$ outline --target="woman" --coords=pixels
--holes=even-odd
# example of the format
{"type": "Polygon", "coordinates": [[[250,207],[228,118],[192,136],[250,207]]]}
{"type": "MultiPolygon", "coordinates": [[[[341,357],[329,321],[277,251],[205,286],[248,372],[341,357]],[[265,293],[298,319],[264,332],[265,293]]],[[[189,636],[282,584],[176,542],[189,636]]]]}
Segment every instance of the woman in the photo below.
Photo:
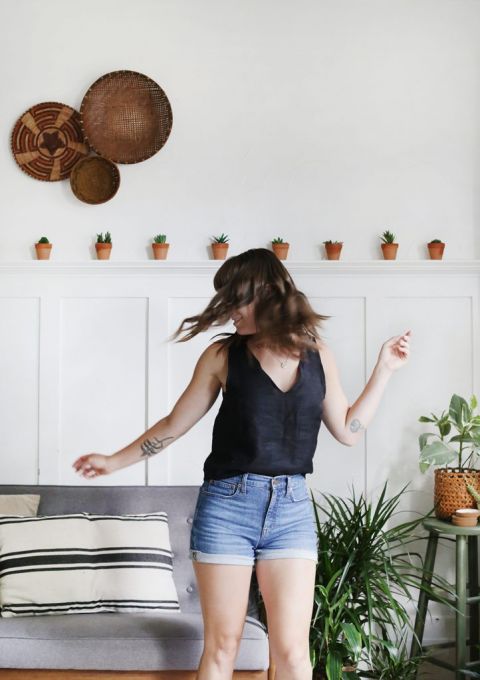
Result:
{"type": "Polygon", "coordinates": [[[350,407],[342,389],[332,351],[319,337],[316,327],[329,317],[315,313],[304,294],[298,290],[284,265],[269,249],[250,249],[226,260],[214,276],[215,295],[201,314],[184,319],[170,340],[179,336],[188,322],[191,326],[180,341],[187,341],[201,332],[232,319],[237,331],[209,345],[200,355],[191,380],[170,413],[125,448],[109,456],[93,453],[79,457],[72,465],[85,479],[107,474],[160,452],[190,429],[212,407],[222,389],[222,403],[213,428],[212,449],[204,463],[204,480],[199,492],[191,532],[190,554],[197,580],[204,624],[204,648],[198,671],[197,680],[225,680],[231,678],[244,624],[253,565],[266,608],[271,655],[276,666],[276,680],[311,680],[312,670],[309,653],[309,630],[312,613],[317,552],[317,544],[312,504],[304,476],[312,471],[312,461],[321,420],[336,439],[349,447],[357,443],[373,416],[390,375],[408,361],[410,330],[383,343],[374,371],[360,397],[350,407]]]}

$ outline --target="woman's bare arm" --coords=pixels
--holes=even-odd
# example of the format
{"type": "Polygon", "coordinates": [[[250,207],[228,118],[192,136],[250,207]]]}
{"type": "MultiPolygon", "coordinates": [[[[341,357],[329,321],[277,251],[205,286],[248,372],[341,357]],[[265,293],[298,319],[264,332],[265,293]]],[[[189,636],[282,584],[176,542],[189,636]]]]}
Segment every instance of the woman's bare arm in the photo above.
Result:
{"type": "Polygon", "coordinates": [[[222,351],[217,355],[218,343],[212,343],[199,357],[190,382],[175,404],[171,412],[156,423],[139,437],[124,448],[111,455],[109,462],[112,471],[120,469],[150,457],[162,451],[184,434],[205,415],[215,402],[221,388],[221,383],[219,379],[219,366],[222,360],[222,351]]]}
{"type": "Polygon", "coordinates": [[[354,446],[361,437],[363,432],[371,421],[376,411],[386,385],[392,373],[388,368],[377,362],[370,378],[358,399],[350,406],[342,388],[334,356],[331,349],[322,342],[320,353],[326,381],[326,394],[323,404],[323,412],[322,419],[330,433],[340,442],[347,446],[354,446]]]}

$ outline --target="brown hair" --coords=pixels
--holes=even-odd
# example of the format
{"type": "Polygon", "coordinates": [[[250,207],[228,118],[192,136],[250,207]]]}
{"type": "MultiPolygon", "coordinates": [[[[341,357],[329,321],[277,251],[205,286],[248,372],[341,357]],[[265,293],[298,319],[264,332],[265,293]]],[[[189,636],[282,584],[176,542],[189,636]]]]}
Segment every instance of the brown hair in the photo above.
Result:
{"type": "MultiPolygon", "coordinates": [[[[290,352],[300,352],[301,358],[305,358],[305,349],[319,349],[311,337],[322,341],[316,328],[331,316],[315,313],[304,293],[297,289],[294,282],[287,269],[273,252],[265,248],[254,248],[228,258],[215,274],[213,282],[216,293],[201,314],[185,318],[174,333],[169,339],[184,343],[212,326],[219,326],[227,323],[235,309],[248,304],[255,300],[255,322],[257,330],[255,337],[259,342],[268,342],[272,347],[290,352]],[[188,330],[184,328],[188,322],[191,326],[188,330]],[[175,340],[183,332],[185,337],[175,340]]],[[[243,340],[239,334],[223,332],[216,334],[225,336],[220,341],[222,348],[243,340]]]]}

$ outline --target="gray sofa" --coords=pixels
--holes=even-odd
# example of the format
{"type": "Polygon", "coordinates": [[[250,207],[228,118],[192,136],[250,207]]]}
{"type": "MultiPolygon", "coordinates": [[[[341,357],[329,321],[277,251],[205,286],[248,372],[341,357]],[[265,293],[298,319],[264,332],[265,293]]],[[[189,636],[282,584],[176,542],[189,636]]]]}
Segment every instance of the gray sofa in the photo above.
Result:
{"type": "MultiPolygon", "coordinates": [[[[194,571],[188,553],[192,519],[199,486],[118,486],[0,485],[0,494],[21,494],[36,493],[41,495],[38,515],[53,515],[77,512],[92,512],[100,514],[142,513],[165,510],[168,515],[173,558],[173,574],[180,601],[181,613],[103,613],[0,618],[0,679],[32,678],[83,678],[87,670],[102,671],[87,677],[124,678],[194,679],[203,648],[203,624],[194,571]],[[37,669],[51,669],[39,673],[37,669]]],[[[257,580],[254,572],[250,592],[249,605],[236,664],[235,678],[264,680],[268,678],[269,658],[268,634],[259,605],[257,580]]]]}

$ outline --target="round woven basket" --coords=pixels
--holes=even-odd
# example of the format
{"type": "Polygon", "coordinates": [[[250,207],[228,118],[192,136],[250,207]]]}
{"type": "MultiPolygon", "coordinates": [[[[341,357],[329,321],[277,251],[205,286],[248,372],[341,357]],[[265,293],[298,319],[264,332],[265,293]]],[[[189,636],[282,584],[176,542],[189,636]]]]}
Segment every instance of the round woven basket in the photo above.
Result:
{"type": "Polygon", "coordinates": [[[476,501],[469,492],[466,485],[471,484],[480,494],[480,470],[464,468],[436,468],[435,473],[434,496],[435,514],[438,519],[450,519],[452,514],[459,508],[477,508],[476,501]]]}
{"type": "Polygon", "coordinates": [[[80,109],[80,119],[82,128],[91,148],[100,155],[117,163],[137,163],[148,159],[160,150],[166,142],[171,132],[173,118],[171,105],[163,89],[154,81],[146,75],[134,71],[120,70],[105,74],[96,80],[87,91],[83,98],[80,109]]]}
{"type": "Polygon", "coordinates": [[[81,201],[91,204],[98,204],[103,203],[111,199],[116,193],[120,184],[120,174],[116,165],[111,161],[100,156],[89,156],[77,162],[72,171],[70,177],[70,182],[73,193],[81,201]]]}
{"type": "Polygon", "coordinates": [[[11,137],[11,149],[17,163],[24,172],[37,180],[50,181],[56,181],[68,178],[74,165],[83,157],[87,156],[89,152],[80,123],[80,114],[70,106],[57,102],[43,102],[33,106],[21,115],[14,126],[11,137]]]}

